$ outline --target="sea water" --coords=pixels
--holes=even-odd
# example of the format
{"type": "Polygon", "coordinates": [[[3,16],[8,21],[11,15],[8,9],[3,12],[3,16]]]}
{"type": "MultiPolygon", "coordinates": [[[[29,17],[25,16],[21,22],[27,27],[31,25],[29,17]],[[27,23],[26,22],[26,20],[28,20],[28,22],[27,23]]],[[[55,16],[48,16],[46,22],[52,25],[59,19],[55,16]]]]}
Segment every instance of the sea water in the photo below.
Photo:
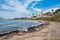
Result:
{"type": "Polygon", "coordinates": [[[35,25],[36,25],[40,24],[37,22],[26,20],[0,20],[0,34],[1,34],[12,31],[20,29],[20,30],[24,29],[22,30],[26,30],[26,29],[35,25]]]}

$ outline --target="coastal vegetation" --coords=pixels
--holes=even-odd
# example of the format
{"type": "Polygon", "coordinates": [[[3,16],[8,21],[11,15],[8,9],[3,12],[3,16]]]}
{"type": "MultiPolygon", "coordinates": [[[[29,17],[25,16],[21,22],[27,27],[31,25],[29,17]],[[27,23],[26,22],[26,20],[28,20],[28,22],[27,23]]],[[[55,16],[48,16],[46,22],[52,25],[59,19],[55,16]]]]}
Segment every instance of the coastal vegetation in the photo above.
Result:
{"type": "Polygon", "coordinates": [[[31,18],[27,18],[31,20],[47,20],[47,21],[60,21],[60,8],[56,10],[55,11],[54,10],[51,10],[52,12],[46,12],[46,13],[42,13],[38,15],[34,15],[34,16],[32,16],[31,18]],[[41,15],[43,15],[41,16],[41,15]],[[54,12],[53,12],[54,11],[54,12]]]}

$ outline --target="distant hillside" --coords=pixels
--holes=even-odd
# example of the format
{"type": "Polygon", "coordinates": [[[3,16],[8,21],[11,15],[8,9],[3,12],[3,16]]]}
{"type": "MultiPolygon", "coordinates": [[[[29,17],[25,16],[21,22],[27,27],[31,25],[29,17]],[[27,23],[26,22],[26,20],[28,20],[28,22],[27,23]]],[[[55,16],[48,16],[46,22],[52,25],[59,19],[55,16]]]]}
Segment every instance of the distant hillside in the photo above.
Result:
{"type": "Polygon", "coordinates": [[[4,19],[2,18],[0,18],[0,19],[4,19]]]}
{"type": "Polygon", "coordinates": [[[14,18],[14,20],[26,20],[27,18],[28,17],[24,17],[20,18],[14,18]]]}

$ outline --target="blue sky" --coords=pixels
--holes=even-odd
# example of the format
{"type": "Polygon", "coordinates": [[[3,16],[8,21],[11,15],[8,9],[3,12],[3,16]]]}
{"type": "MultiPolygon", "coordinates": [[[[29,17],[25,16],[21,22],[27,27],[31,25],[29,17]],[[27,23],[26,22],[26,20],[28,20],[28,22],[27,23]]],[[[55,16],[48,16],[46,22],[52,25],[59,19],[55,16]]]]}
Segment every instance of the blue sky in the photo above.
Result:
{"type": "Polygon", "coordinates": [[[0,18],[4,18],[8,19],[13,18],[18,18],[22,17],[31,16],[33,14],[31,13],[36,14],[37,14],[41,11],[46,12],[52,10],[50,9],[54,9],[54,10],[58,8],[60,8],[60,0],[0,0],[0,18]]]}

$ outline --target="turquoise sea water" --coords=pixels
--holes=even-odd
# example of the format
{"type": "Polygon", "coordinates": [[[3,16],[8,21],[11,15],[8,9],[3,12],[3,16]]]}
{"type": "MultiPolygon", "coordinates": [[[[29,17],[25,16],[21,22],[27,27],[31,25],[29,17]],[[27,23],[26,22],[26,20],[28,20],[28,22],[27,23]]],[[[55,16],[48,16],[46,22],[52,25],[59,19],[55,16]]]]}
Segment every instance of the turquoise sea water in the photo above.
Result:
{"type": "Polygon", "coordinates": [[[5,33],[11,31],[18,30],[16,29],[21,29],[22,30],[23,29],[24,30],[28,28],[33,26],[34,25],[38,25],[40,23],[36,22],[35,22],[27,20],[0,20],[0,34],[5,33]]]}

